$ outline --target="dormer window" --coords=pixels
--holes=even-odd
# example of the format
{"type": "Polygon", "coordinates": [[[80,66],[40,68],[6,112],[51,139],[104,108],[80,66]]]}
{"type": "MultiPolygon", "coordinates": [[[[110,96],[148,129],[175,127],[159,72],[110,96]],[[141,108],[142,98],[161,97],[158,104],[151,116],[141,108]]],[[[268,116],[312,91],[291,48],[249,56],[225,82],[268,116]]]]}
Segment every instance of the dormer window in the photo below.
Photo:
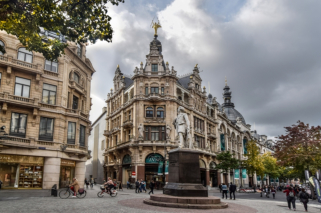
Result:
{"type": "Polygon", "coordinates": [[[158,64],[152,64],[152,72],[158,72],[158,64]]]}
{"type": "Polygon", "coordinates": [[[79,84],[79,80],[80,78],[78,74],[76,73],[74,73],[74,81],[79,84]]]}

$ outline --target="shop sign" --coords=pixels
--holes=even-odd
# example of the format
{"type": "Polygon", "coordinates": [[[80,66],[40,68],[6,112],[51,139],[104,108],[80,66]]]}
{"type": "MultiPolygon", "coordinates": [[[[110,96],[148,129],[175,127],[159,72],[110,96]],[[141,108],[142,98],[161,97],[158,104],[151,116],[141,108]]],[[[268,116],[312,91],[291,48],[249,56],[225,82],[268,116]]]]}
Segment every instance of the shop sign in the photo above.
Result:
{"type": "Polygon", "coordinates": [[[158,175],[163,175],[163,161],[159,161],[158,168],[158,175]]]}
{"type": "Polygon", "coordinates": [[[61,160],[61,166],[66,166],[75,167],[75,161],[68,160],[62,159],[61,160]]]}
{"type": "Polygon", "coordinates": [[[146,157],[145,163],[150,163],[157,164],[161,161],[163,161],[163,157],[159,154],[158,153],[154,153],[149,155],[146,157]]]}
{"type": "Polygon", "coordinates": [[[235,169],[234,171],[235,171],[234,179],[239,179],[240,171],[239,169],[235,169]]]}
{"type": "Polygon", "coordinates": [[[165,174],[168,174],[169,162],[170,161],[166,161],[165,170],[165,174]]]}
{"type": "Polygon", "coordinates": [[[242,169],[242,179],[246,179],[247,172],[246,169],[242,169]]]}
{"type": "Polygon", "coordinates": [[[257,177],[257,181],[261,181],[261,178],[259,174],[257,177]]]}
{"type": "Polygon", "coordinates": [[[44,158],[42,157],[28,156],[12,155],[8,155],[0,154],[0,162],[3,163],[17,163],[32,164],[36,164],[43,165],[44,158]]]}

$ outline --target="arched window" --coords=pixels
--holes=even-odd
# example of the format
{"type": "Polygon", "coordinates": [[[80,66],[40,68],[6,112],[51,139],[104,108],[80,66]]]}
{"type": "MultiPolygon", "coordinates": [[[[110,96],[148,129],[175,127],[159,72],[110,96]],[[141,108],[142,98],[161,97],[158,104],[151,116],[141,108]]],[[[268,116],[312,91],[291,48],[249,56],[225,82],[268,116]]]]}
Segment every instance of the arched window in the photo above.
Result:
{"type": "Polygon", "coordinates": [[[27,50],[25,49],[27,48],[19,48],[18,53],[18,60],[24,61],[30,63],[32,63],[33,57],[33,56],[32,52],[31,52],[27,50]]]}
{"type": "Polygon", "coordinates": [[[162,107],[158,107],[157,110],[157,117],[160,118],[164,118],[164,108],[162,107]]]}
{"type": "Polygon", "coordinates": [[[82,54],[82,52],[81,45],[79,44],[77,44],[77,54],[80,58],[82,54]]]}
{"type": "MultiPolygon", "coordinates": [[[[4,41],[3,43],[0,39],[0,46],[4,47],[2,48],[5,49],[5,46],[4,41]]],[[[1,50],[0,53],[0,55],[3,55],[4,54],[1,50]]]]}
{"type": "Polygon", "coordinates": [[[153,117],[153,108],[151,107],[147,107],[146,110],[146,117],[153,117]]]}
{"type": "Polygon", "coordinates": [[[80,79],[79,75],[76,73],[74,73],[74,81],[77,83],[79,83],[79,79],[80,79]]]}

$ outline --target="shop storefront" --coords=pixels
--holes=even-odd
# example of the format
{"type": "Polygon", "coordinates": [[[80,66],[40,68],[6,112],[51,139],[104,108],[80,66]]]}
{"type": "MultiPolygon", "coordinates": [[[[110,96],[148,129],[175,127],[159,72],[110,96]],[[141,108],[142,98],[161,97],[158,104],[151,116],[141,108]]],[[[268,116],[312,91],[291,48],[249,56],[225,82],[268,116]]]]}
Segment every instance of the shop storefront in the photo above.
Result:
{"type": "Polygon", "coordinates": [[[164,180],[164,176],[163,169],[160,168],[163,168],[163,156],[157,153],[153,153],[153,154],[148,155],[145,160],[145,178],[147,185],[145,186],[149,187],[149,183],[153,180],[155,184],[155,188],[158,189],[162,189],[165,184],[164,180]]]}
{"type": "Polygon", "coordinates": [[[211,187],[218,187],[218,176],[216,167],[216,163],[215,162],[211,162],[210,165],[210,179],[211,187]]]}
{"type": "Polygon", "coordinates": [[[75,161],[68,160],[62,159],[61,158],[60,176],[59,183],[59,187],[62,188],[67,187],[72,181],[73,177],[75,177],[75,161]]]}
{"type": "Polygon", "coordinates": [[[126,187],[127,181],[132,182],[134,182],[134,180],[132,180],[131,175],[132,170],[131,169],[131,159],[130,155],[125,155],[122,162],[122,183],[124,187],[125,185],[126,187]]]}
{"type": "Polygon", "coordinates": [[[42,157],[27,156],[11,155],[6,155],[0,154],[0,179],[3,183],[3,188],[25,188],[42,189],[43,179],[43,170],[44,158],[42,157]]]}

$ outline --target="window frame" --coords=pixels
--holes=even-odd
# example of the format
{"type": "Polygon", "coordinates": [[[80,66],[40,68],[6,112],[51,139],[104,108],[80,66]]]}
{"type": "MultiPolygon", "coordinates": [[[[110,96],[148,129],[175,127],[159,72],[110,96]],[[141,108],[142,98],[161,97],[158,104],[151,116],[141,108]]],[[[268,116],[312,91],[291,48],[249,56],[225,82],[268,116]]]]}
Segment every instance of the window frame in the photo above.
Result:
{"type": "MultiPolygon", "coordinates": [[[[5,48],[5,44],[1,39],[0,41],[0,45],[3,46],[4,50],[5,48]],[[2,44],[1,45],[1,43],[2,43],[2,44]]],[[[0,51],[0,55],[4,55],[4,53],[0,51]]]]}
{"type": "Polygon", "coordinates": [[[52,61],[45,59],[45,61],[44,70],[56,73],[58,73],[58,61],[52,61]],[[52,68],[52,63],[56,63],[57,64],[56,69],[57,67],[57,71],[53,71],[52,68]],[[47,61],[50,62],[50,70],[46,69],[46,66],[47,62],[46,64],[47,61]]]}
{"type": "Polygon", "coordinates": [[[150,141],[166,141],[166,133],[165,135],[166,130],[165,126],[149,126],[144,126],[145,131],[144,132],[145,135],[144,136],[145,140],[150,141]],[[151,131],[153,127],[156,128],[158,128],[158,130],[151,131]],[[155,140],[155,138],[158,133],[158,140],[155,140]],[[153,137],[154,134],[154,139],[152,139],[153,137]]]}
{"type": "Polygon", "coordinates": [[[76,137],[76,122],[68,121],[67,134],[67,144],[70,144],[75,145],[76,137]],[[74,136],[73,134],[74,139],[68,137],[70,136],[69,131],[69,124],[74,124],[74,136]]]}
{"type": "Polygon", "coordinates": [[[33,63],[33,53],[30,51],[26,50],[26,48],[24,47],[20,47],[18,50],[17,59],[21,61],[23,61],[29,63],[33,63]],[[24,60],[20,60],[19,57],[19,53],[24,54],[24,60]],[[26,61],[26,56],[29,55],[31,56],[31,62],[26,61]],[[29,53],[23,52],[19,50],[24,49],[27,51],[32,53],[31,54],[29,53]]]}
{"type": "Polygon", "coordinates": [[[78,110],[79,106],[79,98],[77,96],[73,95],[72,104],[72,109],[74,110],[78,110]],[[77,99],[77,108],[74,108],[75,104],[74,106],[75,101],[74,103],[75,99],[76,97],[77,99]]]}
{"type": "Polygon", "coordinates": [[[17,96],[26,98],[30,98],[31,81],[31,79],[28,79],[16,76],[15,80],[14,95],[17,96]],[[17,78],[19,78],[23,79],[28,80],[30,81],[30,85],[23,84],[21,83],[17,83],[17,78]],[[29,90],[28,97],[22,96],[23,94],[24,88],[25,86],[29,87],[29,90]],[[21,95],[16,95],[16,86],[17,84],[21,85],[21,95]]]}
{"type": "Polygon", "coordinates": [[[151,67],[151,71],[154,72],[158,72],[158,64],[152,64],[151,67]],[[156,67],[156,71],[155,69],[156,67]]]}
{"type": "Polygon", "coordinates": [[[162,106],[158,106],[156,112],[156,117],[159,118],[165,118],[165,108],[162,106]],[[161,115],[159,117],[159,111],[161,115]]]}
{"type": "Polygon", "coordinates": [[[150,91],[151,89],[150,93],[155,94],[159,94],[159,87],[151,87],[150,91]]]}
{"type": "Polygon", "coordinates": [[[54,131],[54,123],[55,119],[53,118],[44,117],[40,117],[39,129],[39,134],[38,137],[39,135],[38,139],[40,140],[49,141],[53,141],[54,131]],[[46,119],[46,129],[45,127],[46,134],[42,135],[40,133],[41,133],[40,130],[41,131],[40,127],[41,123],[41,119],[46,119]],[[51,119],[52,121],[52,136],[48,136],[47,131],[48,123],[48,119],[51,119]]]}
{"type": "Polygon", "coordinates": [[[80,75],[78,73],[74,72],[73,75],[73,81],[74,81],[79,84],[80,80],[80,75]],[[76,75],[78,79],[76,81],[75,77],[76,75]]]}
{"type": "Polygon", "coordinates": [[[43,87],[42,98],[42,103],[53,105],[56,105],[56,99],[57,91],[57,87],[56,85],[46,84],[48,83],[43,83],[43,87]],[[50,101],[50,93],[52,92],[56,93],[55,94],[54,104],[49,103],[50,101]],[[46,85],[44,84],[56,87],[56,91],[48,90],[49,89],[44,89],[44,85],[46,85]],[[43,97],[44,99],[44,93],[43,95],[44,90],[47,91],[48,91],[48,103],[45,103],[43,97]]]}
{"type": "Polygon", "coordinates": [[[10,126],[9,135],[12,136],[24,138],[26,137],[28,118],[28,114],[21,113],[17,112],[12,112],[11,115],[10,126]],[[24,128],[25,132],[26,133],[15,133],[11,131],[12,125],[12,118],[13,114],[19,114],[18,128],[20,126],[21,120],[21,115],[26,115],[26,120],[24,128]]]}
{"type": "Polygon", "coordinates": [[[80,124],[79,139],[79,146],[85,147],[86,143],[86,126],[80,124]],[[82,136],[82,130],[83,132],[83,139],[82,136]]]}
{"type": "Polygon", "coordinates": [[[149,106],[145,108],[145,117],[148,118],[153,118],[154,116],[154,107],[149,106]],[[150,113],[151,112],[153,113],[150,113]]]}
{"type": "Polygon", "coordinates": [[[145,95],[146,95],[150,94],[148,92],[148,87],[145,87],[145,95]]]}

